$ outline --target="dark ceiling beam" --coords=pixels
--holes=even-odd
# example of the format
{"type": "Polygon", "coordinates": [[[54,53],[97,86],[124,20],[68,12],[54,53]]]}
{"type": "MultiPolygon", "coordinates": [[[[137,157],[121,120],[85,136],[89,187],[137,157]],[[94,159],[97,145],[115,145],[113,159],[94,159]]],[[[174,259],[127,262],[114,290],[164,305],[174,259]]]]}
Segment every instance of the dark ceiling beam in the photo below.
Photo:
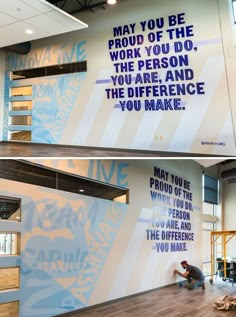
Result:
{"type": "Polygon", "coordinates": [[[0,159],[0,172],[1,178],[34,185],[39,186],[65,191],[77,194],[106,199],[111,200],[119,196],[128,195],[128,189],[115,186],[77,175],[71,174],[45,167],[23,160],[4,160],[0,159]],[[79,189],[84,189],[84,192],[80,192],[79,189]]]}
{"type": "Polygon", "coordinates": [[[84,4],[82,4],[80,0],[76,0],[77,3],[82,7],[86,7],[86,0],[84,2],[84,4]]]}
{"type": "Polygon", "coordinates": [[[66,11],[68,13],[73,15],[74,14],[87,10],[94,12],[94,9],[99,7],[105,9],[107,4],[107,1],[105,0],[101,1],[87,0],[74,0],[74,5],[77,1],[77,7],[74,7],[74,10],[69,10],[69,8],[69,6],[66,5],[69,4],[69,0],[46,0],[49,2],[54,5],[55,5],[61,9],[66,11]],[[67,8],[68,6],[68,9],[65,10],[66,6],[67,8]]]}
{"type": "Polygon", "coordinates": [[[92,4],[91,0],[88,5],[84,6],[80,6],[82,7],[75,10],[68,12],[70,14],[74,14],[87,10],[91,10],[92,12],[94,8],[99,7],[105,7],[103,6],[107,4],[107,2],[105,1],[101,1],[97,3],[92,4]]]}
{"type": "Polygon", "coordinates": [[[21,43],[15,44],[4,48],[7,50],[17,54],[25,55],[29,53],[31,49],[31,42],[23,42],[25,43],[21,43]]]}
{"type": "Polygon", "coordinates": [[[56,4],[56,3],[64,1],[65,0],[46,0],[52,4],[56,4]]]}
{"type": "Polygon", "coordinates": [[[62,3],[61,9],[63,10],[67,2],[67,0],[64,0],[63,5],[62,3]]]}

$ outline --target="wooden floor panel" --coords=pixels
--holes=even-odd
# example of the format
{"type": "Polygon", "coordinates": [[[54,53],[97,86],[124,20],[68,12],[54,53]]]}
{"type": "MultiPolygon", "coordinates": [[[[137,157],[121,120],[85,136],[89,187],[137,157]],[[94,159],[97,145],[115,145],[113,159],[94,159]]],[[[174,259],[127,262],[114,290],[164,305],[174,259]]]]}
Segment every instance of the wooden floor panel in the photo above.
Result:
{"type": "MultiPolygon", "coordinates": [[[[28,143],[10,142],[0,142],[0,157],[84,157],[88,158],[93,157],[176,157],[191,156],[200,157],[205,155],[190,153],[192,154],[186,153],[161,152],[159,151],[149,151],[114,149],[110,149],[96,148],[88,147],[55,145],[35,144],[28,143]]],[[[207,156],[213,156],[212,154],[207,156]]]]}
{"type": "Polygon", "coordinates": [[[236,295],[236,283],[233,287],[231,283],[218,280],[210,284],[207,280],[206,285],[206,290],[198,289],[190,291],[177,285],[161,289],[126,299],[95,307],[91,309],[69,314],[72,317],[236,317],[236,311],[219,311],[213,307],[213,304],[218,298],[227,294],[232,295],[236,295]]]}

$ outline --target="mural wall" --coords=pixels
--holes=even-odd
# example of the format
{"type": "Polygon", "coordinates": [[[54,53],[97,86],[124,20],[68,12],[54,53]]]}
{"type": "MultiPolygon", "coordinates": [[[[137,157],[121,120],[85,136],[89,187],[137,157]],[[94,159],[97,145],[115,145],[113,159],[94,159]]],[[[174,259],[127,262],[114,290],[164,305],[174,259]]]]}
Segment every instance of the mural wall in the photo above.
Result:
{"type": "MultiPolygon", "coordinates": [[[[33,316],[48,317],[53,315],[70,311],[174,283],[180,278],[173,275],[173,269],[184,259],[201,266],[201,255],[195,249],[201,250],[201,176],[199,165],[191,161],[182,162],[176,161],[95,161],[53,161],[63,165],[71,172],[79,171],[80,175],[97,177],[101,179],[108,174],[114,185],[122,184],[130,190],[130,205],[24,184],[0,179],[0,189],[2,195],[18,197],[22,198],[22,220],[13,231],[21,232],[21,254],[15,259],[16,265],[21,267],[20,289],[17,294],[8,293],[8,302],[14,297],[20,300],[20,317],[33,316]]],[[[51,164],[42,160],[42,164],[51,164]]],[[[3,226],[0,221],[1,231],[3,226]]]]}
{"type": "MultiPolygon", "coordinates": [[[[17,194],[21,196],[23,200],[22,208],[21,239],[21,253],[15,264],[20,267],[20,317],[31,316],[50,316],[77,309],[87,306],[97,280],[109,255],[112,245],[122,222],[127,209],[126,205],[102,200],[89,198],[85,196],[72,195],[47,189],[20,184],[21,189],[17,194]],[[34,195],[27,194],[33,190],[34,195]]],[[[19,184],[0,180],[5,189],[0,191],[7,195],[14,191],[7,190],[19,184]]]]}
{"type": "MultiPolygon", "coordinates": [[[[28,55],[22,56],[10,54],[6,57],[7,79],[8,71],[87,60],[87,72],[76,75],[62,75],[26,81],[33,86],[32,141],[42,143],[68,144],[74,145],[134,149],[236,155],[234,130],[235,109],[235,99],[232,84],[234,76],[231,70],[236,62],[226,53],[233,40],[233,28],[230,1],[214,0],[209,1],[199,0],[188,1],[184,0],[173,1],[159,0],[147,0],[144,7],[143,1],[136,0],[135,4],[131,1],[121,3],[115,7],[79,16],[89,25],[88,29],[34,42],[32,51],[28,55]]],[[[22,85],[24,81],[17,80],[10,82],[6,81],[6,90],[12,85],[22,85]]],[[[7,129],[4,129],[4,139],[7,139],[7,129]]],[[[4,105],[7,113],[8,99],[4,105]]],[[[6,114],[5,127],[8,119],[6,114]]]]}

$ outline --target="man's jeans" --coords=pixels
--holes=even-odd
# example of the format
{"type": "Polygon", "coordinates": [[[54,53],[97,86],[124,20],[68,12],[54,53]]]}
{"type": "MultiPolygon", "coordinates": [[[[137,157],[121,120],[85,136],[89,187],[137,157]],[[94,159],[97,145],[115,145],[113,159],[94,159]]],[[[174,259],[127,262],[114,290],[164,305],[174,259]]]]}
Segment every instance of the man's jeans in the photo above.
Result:
{"type": "Polygon", "coordinates": [[[187,277],[188,283],[190,285],[188,285],[190,289],[193,289],[203,286],[204,282],[204,278],[199,280],[192,279],[191,277],[187,277]]]}

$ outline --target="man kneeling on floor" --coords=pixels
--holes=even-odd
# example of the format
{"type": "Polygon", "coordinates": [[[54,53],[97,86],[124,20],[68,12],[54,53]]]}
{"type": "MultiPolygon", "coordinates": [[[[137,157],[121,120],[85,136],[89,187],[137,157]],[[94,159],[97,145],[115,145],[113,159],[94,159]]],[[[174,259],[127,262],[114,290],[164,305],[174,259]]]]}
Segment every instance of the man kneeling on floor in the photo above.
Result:
{"type": "Polygon", "coordinates": [[[182,277],[187,279],[188,283],[185,287],[191,290],[198,287],[202,287],[203,291],[205,289],[205,285],[204,282],[205,278],[202,272],[198,267],[188,264],[188,262],[186,261],[182,261],[181,264],[182,268],[187,270],[185,271],[187,272],[182,273],[175,269],[174,272],[182,277]]]}

